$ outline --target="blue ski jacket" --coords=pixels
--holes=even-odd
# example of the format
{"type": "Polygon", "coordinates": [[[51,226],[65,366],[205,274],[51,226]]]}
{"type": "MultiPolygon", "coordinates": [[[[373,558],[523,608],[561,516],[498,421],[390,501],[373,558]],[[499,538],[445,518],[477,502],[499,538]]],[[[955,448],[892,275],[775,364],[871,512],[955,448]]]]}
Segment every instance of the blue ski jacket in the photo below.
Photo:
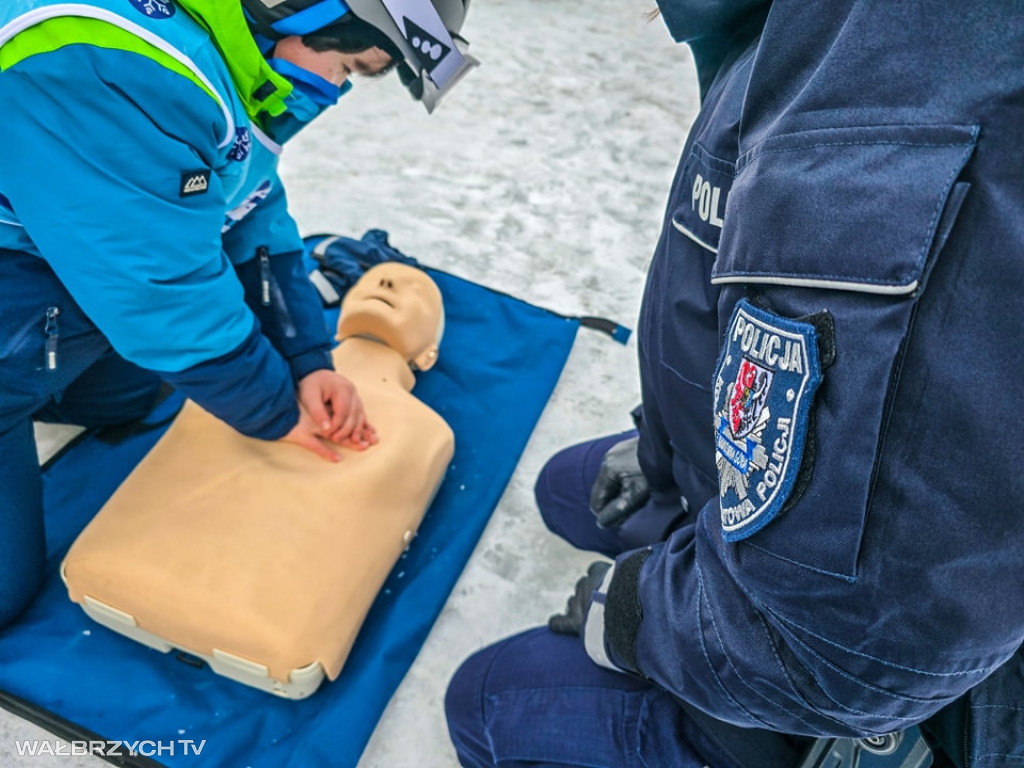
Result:
{"type": "Polygon", "coordinates": [[[801,735],[876,735],[921,722],[985,681],[1016,680],[979,698],[976,717],[1003,718],[1009,728],[979,722],[973,765],[1002,766],[1024,757],[1019,654],[1024,635],[1024,442],[1017,437],[1024,394],[1021,311],[1024,261],[1024,10],[1019,3],[894,3],[887,0],[777,0],[770,4],[662,0],[662,12],[675,38],[693,44],[705,100],[679,161],[638,324],[642,392],[640,461],[658,503],[689,506],[685,523],[665,543],[619,556],[587,624],[587,649],[598,663],[639,673],[720,720],[801,735]],[[993,676],[1012,657],[1016,672],[993,676]]]}
{"type": "MultiPolygon", "coordinates": [[[[279,141],[319,110],[280,79],[267,80],[255,98],[241,78],[235,50],[216,35],[223,20],[192,16],[172,0],[90,0],[68,4],[49,0],[9,0],[0,9],[0,152],[0,258],[18,261],[44,260],[81,309],[123,357],[158,374],[245,434],[271,439],[284,435],[298,419],[293,382],[315,369],[330,367],[330,341],[317,298],[301,266],[301,242],[276,171],[279,141]],[[270,93],[277,99],[273,108],[259,101],[270,93]]],[[[25,267],[22,281],[1,285],[3,336],[41,338],[46,311],[58,323],[43,270],[25,267]]],[[[242,38],[261,62],[238,5],[224,4],[235,9],[232,45],[242,38]]],[[[61,365],[60,351],[47,364],[61,365]]]]}

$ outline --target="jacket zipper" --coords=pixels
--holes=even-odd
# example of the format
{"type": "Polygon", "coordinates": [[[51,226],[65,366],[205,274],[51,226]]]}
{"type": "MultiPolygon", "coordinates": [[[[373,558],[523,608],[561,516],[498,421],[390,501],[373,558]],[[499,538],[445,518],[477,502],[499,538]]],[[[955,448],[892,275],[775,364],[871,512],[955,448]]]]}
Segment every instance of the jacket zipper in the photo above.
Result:
{"type": "Polygon", "coordinates": [[[257,250],[259,262],[261,286],[261,302],[262,306],[270,306],[271,302],[270,291],[271,272],[268,248],[265,246],[260,246],[257,250]]]}
{"type": "Polygon", "coordinates": [[[45,333],[46,337],[45,350],[45,367],[48,372],[53,372],[57,370],[58,366],[58,349],[59,331],[58,322],[59,308],[56,306],[52,306],[46,309],[46,316],[45,333]]]}

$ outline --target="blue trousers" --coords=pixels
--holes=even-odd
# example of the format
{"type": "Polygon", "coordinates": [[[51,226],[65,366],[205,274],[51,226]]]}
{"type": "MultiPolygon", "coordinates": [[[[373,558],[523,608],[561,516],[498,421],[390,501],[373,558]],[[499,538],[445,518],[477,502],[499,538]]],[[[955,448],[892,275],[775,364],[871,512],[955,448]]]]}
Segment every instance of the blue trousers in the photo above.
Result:
{"type": "MultiPolygon", "coordinates": [[[[580,639],[538,628],[491,645],[467,659],[450,682],[445,703],[450,735],[462,766],[468,768],[499,767],[582,766],[589,768],[794,768],[807,748],[808,740],[728,725],[709,718],[641,678],[600,668],[588,658],[580,639]]],[[[578,548],[612,555],[662,539],[682,522],[681,508],[653,502],[618,528],[598,529],[588,506],[589,492],[606,451],[630,432],[575,445],[556,454],[543,469],[535,486],[540,513],[550,529],[578,548]]],[[[566,584],[567,597],[574,585],[566,584]]]]}
{"type": "Polygon", "coordinates": [[[41,259],[7,258],[11,253],[0,251],[0,354],[0,628],[11,622],[29,605],[42,583],[45,552],[43,517],[43,490],[32,420],[96,427],[128,422],[145,416],[155,401],[162,382],[156,375],[127,362],[113,351],[104,336],[92,324],[41,259]],[[38,271],[34,278],[45,278],[46,289],[27,296],[16,289],[26,270],[38,271]]]}

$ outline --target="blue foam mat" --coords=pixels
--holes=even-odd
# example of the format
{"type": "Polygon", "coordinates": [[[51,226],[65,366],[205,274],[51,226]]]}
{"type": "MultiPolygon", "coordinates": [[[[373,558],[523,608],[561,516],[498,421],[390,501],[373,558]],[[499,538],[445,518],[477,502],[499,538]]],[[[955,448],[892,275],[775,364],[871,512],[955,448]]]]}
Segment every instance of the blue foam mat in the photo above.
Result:
{"type": "MultiPolygon", "coordinates": [[[[94,434],[82,439],[50,465],[44,475],[49,575],[42,595],[18,624],[0,633],[0,689],[10,695],[0,705],[24,700],[19,712],[72,739],[91,732],[105,739],[152,743],[164,749],[150,759],[115,761],[130,765],[202,766],[206,768],[343,768],[356,765],[378,719],[419,650],[494,509],[564,366],[580,323],[450,275],[428,269],[440,287],[446,302],[447,326],[437,366],[420,376],[414,393],[448,420],[456,435],[456,453],[445,480],[412,545],[393,570],[372,609],[339,679],[301,702],[276,699],[135,643],[93,623],[70,601],[57,573],[60,561],[77,534],[162,433],[166,425],[129,435],[94,434]],[[184,742],[205,743],[197,758],[184,742]]],[[[174,396],[148,417],[154,424],[169,420],[180,403],[174,396]]]]}

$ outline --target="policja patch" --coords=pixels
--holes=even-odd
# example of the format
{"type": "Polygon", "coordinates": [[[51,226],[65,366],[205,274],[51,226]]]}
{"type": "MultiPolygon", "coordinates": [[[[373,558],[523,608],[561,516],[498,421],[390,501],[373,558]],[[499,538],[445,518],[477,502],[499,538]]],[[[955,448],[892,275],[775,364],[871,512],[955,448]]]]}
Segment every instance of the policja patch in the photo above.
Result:
{"type": "Polygon", "coordinates": [[[779,317],[741,300],[732,314],[715,378],[716,461],[719,478],[721,515],[724,540],[732,542],[742,540],[764,527],[781,512],[799,472],[813,398],[821,379],[817,332],[815,325],[779,317]]]}

